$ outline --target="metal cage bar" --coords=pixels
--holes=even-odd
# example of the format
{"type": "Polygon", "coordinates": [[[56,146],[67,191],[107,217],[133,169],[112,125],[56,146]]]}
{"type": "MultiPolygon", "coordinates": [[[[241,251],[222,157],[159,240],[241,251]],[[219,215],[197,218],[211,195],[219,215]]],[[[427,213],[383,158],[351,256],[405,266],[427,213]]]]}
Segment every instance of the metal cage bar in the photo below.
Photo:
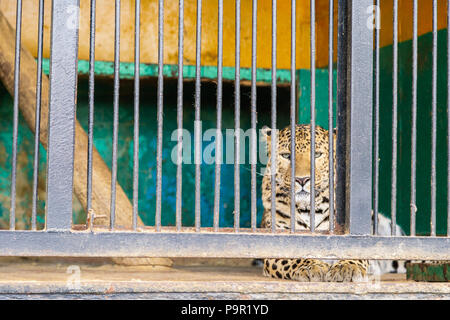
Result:
{"type": "Polygon", "coordinates": [[[162,155],[163,133],[163,100],[164,80],[163,76],[164,42],[164,0],[159,0],[158,5],[158,82],[157,105],[157,150],[156,161],[157,165],[156,180],[156,206],[155,221],[156,231],[161,231],[161,213],[162,191],[162,155]]]}
{"type": "Polygon", "coordinates": [[[329,27],[328,50],[328,129],[329,131],[328,140],[329,159],[328,157],[329,165],[329,231],[332,232],[334,231],[334,202],[335,198],[334,194],[335,190],[334,181],[335,174],[334,173],[335,168],[334,159],[334,146],[333,113],[333,48],[334,26],[333,22],[334,14],[334,0],[329,0],[329,27]]]}
{"type": "Polygon", "coordinates": [[[134,116],[133,155],[133,202],[132,225],[134,231],[137,227],[138,215],[139,187],[139,113],[140,105],[139,107],[140,89],[140,15],[141,1],[137,0],[135,2],[135,42],[134,63],[135,67],[134,82],[134,116]]]}
{"type": "Polygon", "coordinates": [[[349,40],[348,31],[348,1],[344,0],[338,0],[338,13],[337,64],[337,115],[336,172],[337,176],[336,183],[336,205],[335,228],[336,233],[341,234],[345,232],[346,208],[346,156],[347,140],[346,135],[347,130],[346,125],[347,119],[347,88],[348,76],[347,72],[348,60],[348,44],[349,40]]]}
{"type": "Polygon", "coordinates": [[[235,98],[234,102],[235,106],[234,122],[235,126],[234,143],[234,189],[234,228],[235,232],[239,232],[240,220],[240,146],[240,106],[241,103],[240,98],[240,39],[241,27],[240,20],[241,8],[240,0],[236,0],[235,5],[235,76],[235,86],[234,90],[235,98]]]}
{"type": "Polygon", "coordinates": [[[416,232],[416,213],[417,209],[416,204],[416,170],[417,142],[417,76],[418,54],[418,6],[418,0],[414,0],[413,5],[413,21],[412,58],[413,56],[412,65],[412,99],[411,142],[411,199],[410,220],[411,218],[410,227],[410,235],[414,236],[416,232]]]}
{"type": "Polygon", "coordinates": [[[11,175],[11,194],[10,217],[10,230],[15,230],[16,210],[16,189],[17,167],[18,130],[19,116],[19,100],[20,94],[19,90],[20,82],[20,64],[21,42],[22,11],[22,1],[18,0],[16,6],[16,24],[15,47],[14,77],[14,86],[13,109],[13,128],[11,168],[12,166],[11,175]]]}
{"type": "MultiPolygon", "coordinates": [[[[96,0],[91,0],[90,7],[90,36],[89,59],[89,108],[88,131],[88,139],[87,162],[87,212],[89,213],[92,206],[92,190],[93,160],[93,145],[94,123],[94,104],[95,82],[95,37],[96,15],[96,0]]],[[[92,229],[94,222],[95,217],[91,216],[89,222],[89,227],[92,229]]]]}
{"type": "Polygon", "coordinates": [[[432,32],[433,36],[432,47],[432,107],[431,148],[431,222],[430,220],[431,228],[431,236],[436,236],[436,160],[437,132],[437,53],[438,55],[437,46],[438,46],[437,39],[437,0],[433,0],[432,7],[433,7],[432,20],[432,32]]]}
{"type": "Polygon", "coordinates": [[[33,186],[32,213],[31,222],[32,224],[32,230],[36,230],[37,218],[38,185],[39,163],[40,130],[41,116],[41,106],[42,84],[42,66],[43,38],[44,16],[44,0],[39,0],[38,37],[38,45],[37,64],[36,87],[36,101],[35,124],[34,156],[33,167],[33,186]]]}
{"type": "Polygon", "coordinates": [[[183,142],[183,136],[182,132],[183,126],[183,67],[184,23],[184,0],[179,0],[179,10],[178,33],[178,71],[177,94],[177,142],[178,146],[177,153],[177,169],[176,178],[177,182],[176,199],[176,222],[177,230],[180,231],[182,226],[182,164],[183,142]]]}
{"type": "Polygon", "coordinates": [[[398,113],[398,0],[394,0],[393,5],[393,62],[392,79],[393,83],[392,90],[392,97],[393,101],[392,106],[392,153],[391,176],[391,234],[395,237],[396,229],[396,220],[397,198],[397,135],[398,113]]]}
{"type": "Polygon", "coordinates": [[[202,14],[202,0],[197,0],[197,6],[196,41],[196,56],[195,89],[195,108],[194,139],[195,177],[195,228],[198,233],[201,227],[201,149],[202,145],[201,138],[201,70],[201,36],[202,14]]]}
{"type": "Polygon", "coordinates": [[[276,164],[276,154],[278,142],[278,134],[276,126],[277,121],[276,117],[277,111],[277,82],[276,78],[277,70],[277,54],[276,50],[277,40],[277,29],[276,25],[277,21],[277,0],[272,0],[272,40],[271,63],[271,160],[271,166],[270,170],[271,176],[271,228],[272,232],[276,232],[276,164]]]}
{"type": "Polygon", "coordinates": [[[251,129],[252,127],[251,146],[251,223],[252,231],[256,232],[257,216],[257,201],[256,197],[257,193],[256,188],[257,183],[256,176],[257,148],[257,95],[256,80],[257,76],[256,72],[257,66],[257,0],[252,0],[252,51],[251,74],[251,129]]]}
{"type": "Polygon", "coordinates": [[[373,4],[373,0],[361,0],[359,1],[340,1],[339,4],[344,6],[339,11],[338,52],[341,60],[338,61],[338,96],[338,120],[338,190],[341,196],[339,209],[344,210],[346,228],[350,234],[367,235],[371,234],[371,226],[372,162],[372,135],[373,51],[373,31],[368,28],[366,23],[367,15],[366,10],[373,4]],[[346,87],[343,91],[339,81],[344,81],[346,87]],[[341,49],[346,46],[345,51],[341,49]]]}
{"type": "Polygon", "coordinates": [[[115,23],[114,46],[114,82],[113,105],[113,132],[112,153],[111,176],[110,222],[110,227],[113,231],[115,227],[116,192],[117,178],[117,153],[118,145],[119,123],[119,101],[120,79],[120,11],[121,5],[120,0],[115,0],[115,23]]]}
{"type": "Polygon", "coordinates": [[[217,111],[216,126],[217,130],[216,131],[217,136],[216,143],[215,174],[215,180],[214,213],[214,230],[219,232],[220,204],[220,194],[222,154],[222,110],[223,88],[223,0],[219,0],[218,5],[218,41],[217,78],[217,94],[216,107],[217,111]]]}
{"type": "Polygon", "coordinates": [[[344,259],[406,259],[420,260],[424,259],[443,260],[448,259],[448,251],[441,249],[450,247],[450,238],[428,237],[397,237],[383,236],[375,237],[356,235],[333,235],[325,236],[290,234],[264,234],[203,232],[199,233],[147,232],[132,232],[115,231],[95,232],[91,233],[10,231],[0,231],[0,251],[3,256],[45,256],[106,257],[110,256],[123,257],[199,257],[230,258],[234,257],[251,258],[295,258],[302,257],[322,259],[334,259],[338,257],[344,259]]]}
{"type": "Polygon", "coordinates": [[[310,69],[311,79],[310,92],[311,96],[310,105],[311,103],[310,112],[310,135],[311,139],[310,154],[310,162],[311,166],[310,171],[310,231],[314,233],[316,224],[315,221],[315,190],[316,192],[315,183],[315,151],[316,117],[316,90],[315,86],[316,82],[315,78],[316,68],[315,60],[316,56],[316,38],[315,25],[316,21],[315,14],[315,0],[311,0],[310,3],[310,69]]]}
{"type": "Polygon", "coordinates": [[[46,230],[70,230],[72,221],[72,207],[75,128],[75,119],[77,84],[78,40],[78,19],[71,19],[73,13],[67,8],[80,5],[78,0],[61,0],[52,2],[51,50],[50,65],[49,121],[47,164],[47,190],[46,213],[46,230]]]}
{"type": "Polygon", "coordinates": [[[375,5],[376,14],[375,29],[374,35],[375,37],[374,64],[375,62],[374,89],[374,162],[373,194],[373,234],[376,235],[378,234],[378,218],[379,196],[379,148],[379,132],[380,120],[379,116],[380,102],[380,27],[379,29],[380,23],[379,19],[381,18],[379,12],[380,4],[380,0],[376,0],[375,5]]]}
{"type": "Polygon", "coordinates": [[[296,58],[296,1],[292,0],[291,3],[291,72],[290,95],[290,119],[291,141],[290,151],[291,155],[291,185],[290,196],[291,200],[290,207],[290,229],[291,233],[295,233],[296,225],[296,208],[295,203],[296,165],[296,139],[294,139],[296,132],[296,113],[295,109],[296,105],[296,58]]]}

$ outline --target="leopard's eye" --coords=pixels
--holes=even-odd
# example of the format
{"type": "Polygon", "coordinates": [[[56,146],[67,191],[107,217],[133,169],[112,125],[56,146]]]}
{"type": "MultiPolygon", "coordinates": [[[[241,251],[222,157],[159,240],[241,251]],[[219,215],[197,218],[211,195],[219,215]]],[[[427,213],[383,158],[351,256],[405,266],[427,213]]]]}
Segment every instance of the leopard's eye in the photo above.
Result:
{"type": "Polygon", "coordinates": [[[281,154],[282,157],[286,159],[290,160],[291,156],[291,154],[289,153],[285,153],[281,154]]]}
{"type": "Polygon", "coordinates": [[[317,158],[323,155],[322,154],[321,152],[316,152],[315,154],[315,158],[317,158]]]}

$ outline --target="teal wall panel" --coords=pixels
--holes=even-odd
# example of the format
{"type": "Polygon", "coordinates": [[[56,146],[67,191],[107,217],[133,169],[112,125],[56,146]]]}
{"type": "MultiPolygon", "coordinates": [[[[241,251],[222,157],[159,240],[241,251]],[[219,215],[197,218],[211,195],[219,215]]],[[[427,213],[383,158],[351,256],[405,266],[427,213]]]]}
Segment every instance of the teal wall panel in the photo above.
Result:
{"type": "MultiPolygon", "coordinates": [[[[143,81],[141,85],[140,113],[139,200],[139,213],[145,224],[153,226],[155,215],[156,151],[156,137],[157,133],[156,120],[156,87],[153,81],[143,81]]],[[[167,80],[164,90],[164,103],[162,185],[162,225],[175,225],[176,183],[176,165],[172,160],[172,153],[176,146],[175,131],[177,127],[176,100],[176,82],[167,80]]],[[[119,119],[119,146],[118,181],[131,200],[132,194],[133,130],[133,110],[132,81],[122,80],[119,119]]],[[[112,132],[112,82],[104,82],[96,86],[94,141],[96,147],[109,167],[111,166],[112,132]]],[[[221,174],[221,183],[220,225],[224,227],[233,227],[234,191],[234,165],[223,163],[221,174]]],[[[183,197],[182,202],[183,222],[184,226],[194,226],[194,199],[195,171],[193,147],[194,143],[192,134],[190,157],[192,164],[183,164],[183,197]]],[[[202,226],[212,226],[213,222],[215,165],[203,163],[201,167],[202,186],[201,191],[202,226]]],[[[204,83],[202,87],[202,99],[201,116],[203,132],[216,127],[216,85],[211,83],[204,83]]],[[[249,139],[246,139],[245,163],[241,165],[241,227],[250,227],[250,168],[248,151],[249,139]]],[[[194,133],[194,83],[185,83],[183,126],[189,132],[194,133]]],[[[258,128],[270,124],[270,88],[265,87],[258,89],[258,128]]],[[[223,113],[223,130],[234,128],[233,86],[227,83],[224,90],[223,113]]],[[[87,99],[87,81],[80,81],[77,117],[87,131],[88,108],[87,99]]],[[[280,127],[288,125],[289,95],[289,88],[279,88],[279,115],[278,119],[280,127]]],[[[244,130],[250,128],[250,110],[249,87],[242,89],[241,125],[244,130]]],[[[259,219],[262,213],[262,204],[260,198],[260,184],[263,176],[258,175],[258,205],[259,219]]],[[[233,146],[233,140],[224,139],[224,150],[233,146]]],[[[204,150],[211,142],[205,141],[202,146],[204,150]]],[[[262,167],[258,164],[258,172],[262,174],[262,167]]]]}
{"type": "MultiPolygon", "coordinates": [[[[432,60],[432,33],[419,37],[418,61],[417,146],[417,234],[429,234],[430,230],[431,184],[431,140],[432,60]]],[[[398,121],[398,143],[397,210],[398,222],[408,234],[410,227],[409,223],[411,177],[411,120],[412,76],[412,42],[408,41],[399,44],[398,121]]],[[[447,30],[439,30],[438,35],[438,77],[437,100],[437,163],[436,167],[437,177],[437,195],[436,199],[437,219],[437,234],[445,234],[446,229],[447,187],[447,157],[447,78],[447,49],[447,30]]],[[[392,45],[381,49],[380,54],[381,71],[380,76],[380,184],[379,188],[380,196],[380,211],[385,212],[389,216],[391,205],[390,196],[391,188],[392,110],[392,45]]]]}
{"type": "MultiPolygon", "coordinates": [[[[315,85],[316,103],[316,125],[320,126],[328,130],[329,124],[328,120],[329,108],[329,74],[328,69],[316,69],[315,85]]],[[[299,106],[298,115],[299,123],[310,123],[311,101],[311,72],[308,70],[297,70],[298,96],[299,106]]],[[[333,127],[336,127],[336,91],[337,93],[336,78],[337,75],[334,67],[333,74],[333,86],[332,90],[333,98],[333,127]]]]}

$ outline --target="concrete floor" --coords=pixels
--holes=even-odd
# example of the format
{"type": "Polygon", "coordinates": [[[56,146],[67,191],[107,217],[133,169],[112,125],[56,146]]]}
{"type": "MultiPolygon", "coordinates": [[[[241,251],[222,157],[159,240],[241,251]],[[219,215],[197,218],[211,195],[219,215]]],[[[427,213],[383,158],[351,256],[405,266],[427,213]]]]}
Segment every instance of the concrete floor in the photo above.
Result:
{"type": "Polygon", "coordinates": [[[293,281],[271,279],[262,276],[261,269],[250,265],[252,260],[244,259],[202,260],[198,259],[175,259],[173,267],[129,266],[118,266],[105,259],[66,259],[42,258],[38,259],[22,258],[2,258],[0,262],[0,299],[30,299],[35,298],[44,299],[48,298],[65,299],[71,298],[80,299],[207,299],[415,299],[450,299],[450,283],[432,283],[407,281],[405,275],[395,274],[385,275],[379,279],[373,279],[365,283],[301,283],[293,281]]]}

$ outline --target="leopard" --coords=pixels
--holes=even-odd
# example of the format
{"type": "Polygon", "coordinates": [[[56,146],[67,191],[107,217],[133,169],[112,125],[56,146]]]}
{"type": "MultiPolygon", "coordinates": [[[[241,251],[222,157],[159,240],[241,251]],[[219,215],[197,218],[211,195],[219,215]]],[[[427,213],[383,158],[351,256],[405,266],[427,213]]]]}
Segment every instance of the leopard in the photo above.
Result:
{"type": "MultiPolygon", "coordinates": [[[[264,209],[260,228],[272,228],[272,199],[271,146],[272,140],[276,142],[275,150],[276,170],[273,176],[275,181],[275,230],[291,230],[291,126],[279,130],[273,130],[264,125],[261,132],[266,141],[267,153],[267,162],[261,185],[262,191],[262,200],[264,209]]],[[[365,280],[373,266],[368,260],[351,260],[325,261],[317,259],[300,258],[296,259],[284,259],[268,258],[263,260],[263,275],[274,278],[304,282],[359,282],[365,280]]],[[[311,231],[311,194],[311,126],[307,124],[296,124],[295,132],[295,230],[311,231]]],[[[329,131],[316,124],[315,129],[315,137],[314,160],[315,165],[314,186],[315,195],[314,209],[315,213],[314,226],[315,231],[328,231],[330,226],[330,212],[329,137],[329,131]]],[[[379,220],[389,226],[391,220],[378,213],[379,220]]],[[[332,134],[334,145],[336,145],[336,129],[332,134]]],[[[397,226],[397,234],[404,234],[403,230],[397,226]]],[[[333,160],[337,156],[333,151],[333,160]]],[[[336,173],[333,183],[336,184],[336,173]]]]}

